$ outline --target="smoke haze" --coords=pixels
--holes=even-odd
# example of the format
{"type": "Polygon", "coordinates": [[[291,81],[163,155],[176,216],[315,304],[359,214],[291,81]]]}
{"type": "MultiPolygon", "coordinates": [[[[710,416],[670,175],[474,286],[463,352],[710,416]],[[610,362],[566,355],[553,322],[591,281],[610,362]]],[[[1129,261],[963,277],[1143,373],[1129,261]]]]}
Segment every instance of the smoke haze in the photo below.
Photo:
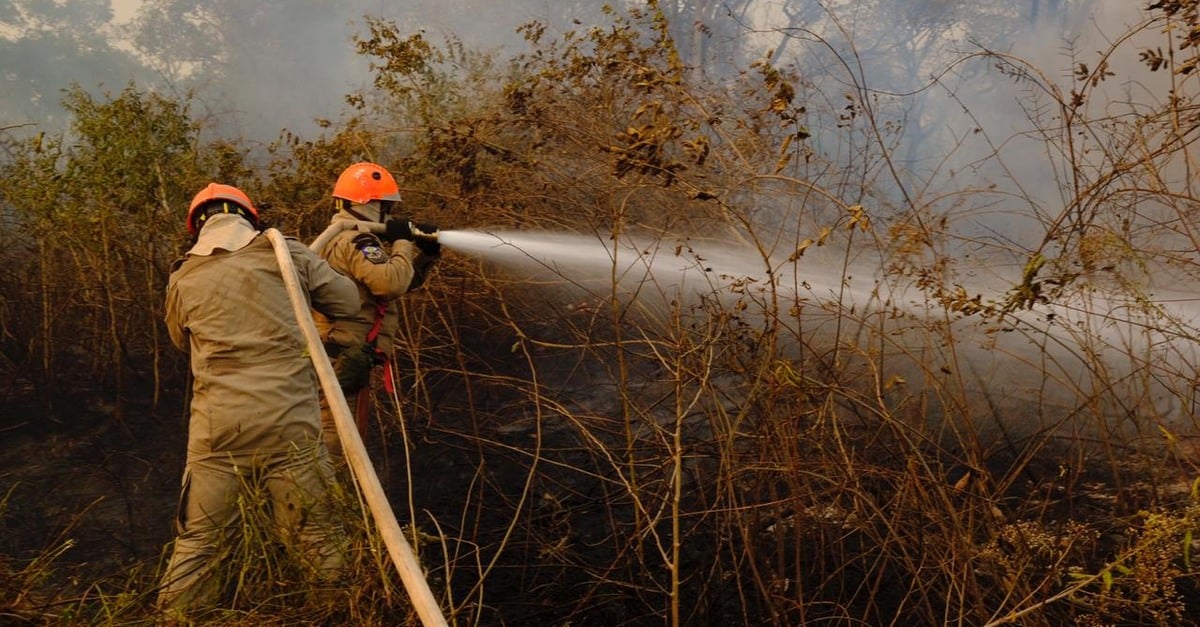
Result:
{"type": "MultiPolygon", "coordinates": [[[[711,40],[737,38],[744,50],[775,50],[780,62],[792,61],[809,70],[826,68],[830,86],[849,79],[819,49],[827,44],[843,55],[851,43],[863,56],[866,86],[888,93],[908,93],[926,86],[932,76],[941,75],[955,57],[971,51],[974,41],[1024,57],[1053,75],[1062,76],[1071,65],[1068,48],[1087,55],[1102,48],[1143,17],[1138,3],[1086,2],[1042,2],[1044,15],[1057,5],[1059,12],[1013,31],[1023,18],[979,11],[943,21],[921,15],[946,10],[936,2],[833,2],[820,9],[817,3],[748,2],[738,11],[716,12],[708,17],[711,40]],[[889,30],[897,36],[885,46],[876,45],[889,30]],[[901,40],[914,32],[922,39],[918,41],[901,40]],[[890,28],[900,18],[902,28],[890,28]],[[823,40],[814,47],[814,36],[823,40]]],[[[370,75],[369,65],[355,54],[352,37],[363,32],[365,15],[396,21],[402,32],[424,31],[431,40],[454,35],[470,48],[517,53],[523,48],[516,27],[535,19],[547,23],[550,34],[604,23],[598,11],[568,3],[522,0],[499,2],[420,2],[398,5],[377,0],[357,0],[338,3],[318,3],[315,9],[297,10],[289,18],[285,32],[259,34],[275,38],[267,56],[254,61],[248,93],[228,93],[231,109],[217,113],[255,122],[243,124],[270,137],[281,127],[310,132],[314,118],[334,118],[342,106],[342,95],[365,84],[370,75]]],[[[153,3],[142,0],[112,0],[108,39],[128,49],[138,12],[153,3]]],[[[993,108],[978,111],[1003,115],[989,118],[999,134],[1023,128],[1020,112],[1012,109],[1011,99],[991,97],[985,102],[965,99],[970,108],[990,104],[993,108]]],[[[34,77],[45,74],[42,67],[6,67],[6,73],[34,77]]],[[[90,90],[99,86],[82,66],[71,78],[90,90]]],[[[1114,70],[1120,74],[1137,59],[1113,59],[1114,70]]],[[[679,24],[677,32],[686,37],[696,32],[689,24],[679,24]]],[[[822,77],[812,72],[805,77],[820,82],[822,77]]],[[[928,120],[914,120],[917,125],[930,124],[928,120]]],[[[45,63],[58,63],[59,59],[45,58],[45,63]]]]}

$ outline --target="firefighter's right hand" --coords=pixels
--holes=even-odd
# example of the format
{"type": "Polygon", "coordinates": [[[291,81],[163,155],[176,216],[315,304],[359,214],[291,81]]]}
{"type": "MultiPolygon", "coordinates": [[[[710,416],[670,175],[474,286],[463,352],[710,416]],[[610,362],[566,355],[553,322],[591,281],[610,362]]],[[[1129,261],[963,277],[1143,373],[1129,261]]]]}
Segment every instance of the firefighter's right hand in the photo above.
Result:
{"type": "Polygon", "coordinates": [[[437,225],[426,223],[417,223],[408,218],[389,219],[385,224],[385,231],[382,238],[389,242],[394,242],[402,239],[412,241],[417,248],[426,255],[433,257],[440,253],[440,243],[438,239],[438,229],[437,225]]]}
{"type": "Polygon", "coordinates": [[[410,240],[413,238],[412,223],[409,218],[394,218],[388,220],[385,224],[385,230],[381,235],[382,239],[390,243],[399,240],[410,240]]]}

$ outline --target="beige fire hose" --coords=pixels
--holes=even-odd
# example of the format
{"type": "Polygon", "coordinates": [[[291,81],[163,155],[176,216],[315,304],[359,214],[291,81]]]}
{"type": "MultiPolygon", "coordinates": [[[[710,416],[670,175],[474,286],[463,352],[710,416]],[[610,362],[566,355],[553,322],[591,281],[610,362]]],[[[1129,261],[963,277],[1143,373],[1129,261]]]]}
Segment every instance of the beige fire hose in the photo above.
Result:
{"type": "Polygon", "coordinates": [[[330,361],[312,318],[307,299],[302,292],[286,241],[277,229],[268,229],[264,232],[272,243],[297,321],[303,333],[324,394],[328,400],[347,461],[360,487],[384,542],[422,624],[428,627],[448,625],[427,583],[420,565],[405,538],[368,455],[330,361]]]}
{"type": "Polygon", "coordinates": [[[309,248],[319,254],[334,236],[343,230],[352,229],[363,231],[378,232],[383,232],[386,228],[385,224],[365,221],[345,220],[335,220],[310,244],[309,248]]]}

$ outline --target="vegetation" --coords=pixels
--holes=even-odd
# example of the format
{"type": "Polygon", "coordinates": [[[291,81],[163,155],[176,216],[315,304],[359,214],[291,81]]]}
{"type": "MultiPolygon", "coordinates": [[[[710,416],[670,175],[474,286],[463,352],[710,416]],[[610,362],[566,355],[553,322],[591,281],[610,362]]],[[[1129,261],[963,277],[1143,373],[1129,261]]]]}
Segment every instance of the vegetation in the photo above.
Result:
{"type": "MultiPolygon", "coordinates": [[[[1193,418],[1196,323],[1161,293],[1196,285],[1192,143],[1196,137],[1196,2],[1152,4],[1147,21],[1092,58],[1076,58],[1067,83],[1018,55],[982,47],[956,61],[958,68],[985,67],[954,98],[1015,86],[1056,186],[1049,196],[1028,188],[987,125],[947,146],[923,118],[926,146],[942,146],[944,158],[932,167],[900,149],[894,94],[877,91],[863,69],[867,53],[810,30],[835,60],[838,93],[768,54],[731,73],[698,73],[668,11],[652,3],[625,11],[605,10],[605,25],[553,35],[537,22],[523,28],[529,52],[509,61],[372,18],[356,43],[374,77],[319,138],[284,133],[259,162],[242,142],[212,139],[190,100],[129,87],[101,98],[74,88],[63,101],[73,122],[64,133],[10,141],[0,167],[0,317],[3,429],[14,442],[2,472],[13,486],[0,501],[0,616],[20,624],[148,624],[178,473],[186,363],[162,342],[161,308],[169,263],[186,245],[181,217],[191,193],[212,179],[244,186],[272,224],[309,242],[326,225],[330,184],[345,164],[364,158],[384,163],[401,180],[407,210],[446,229],[585,235],[599,242],[637,242],[632,256],[675,261],[711,279],[686,291],[657,269],[632,278],[619,255],[599,287],[564,269],[527,274],[449,249],[426,288],[405,298],[395,391],[378,397],[372,455],[451,624],[749,624],[1181,625],[1200,617],[1200,427],[1193,418]],[[88,491],[38,478],[32,470],[60,460],[107,494],[74,510],[64,505],[88,491]],[[1119,107],[1101,95],[1126,77],[1165,86],[1119,107]],[[1026,228],[1021,233],[980,228],[980,217],[994,211],[1026,228]],[[966,170],[1006,173],[955,189],[966,170]],[[726,274],[722,262],[732,257],[760,270],[726,274]],[[1117,75],[1118,58],[1141,60],[1132,77],[1117,75]]],[[[196,618],[200,624],[415,624],[416,620],[353,491],[343,499],[354,564],[337,585],[312,581],[249,507],[243,544],[229,548],[228,605],[196,618]]]]}

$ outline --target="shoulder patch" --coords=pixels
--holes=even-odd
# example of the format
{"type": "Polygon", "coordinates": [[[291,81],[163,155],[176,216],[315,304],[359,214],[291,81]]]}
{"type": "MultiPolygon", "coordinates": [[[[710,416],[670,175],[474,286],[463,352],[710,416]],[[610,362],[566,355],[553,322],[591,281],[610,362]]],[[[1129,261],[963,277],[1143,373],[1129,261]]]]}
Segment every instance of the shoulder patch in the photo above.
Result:
{"type": "Polygon", "coordinates": [[[369,233],[364,233],[355,237],[352,241],[355,247],[364,257],[368,261],[373,264],[381,264],[386,263],[388,259],[388,255],[383,249],[380,241],[377,236],[369,233]]]}

